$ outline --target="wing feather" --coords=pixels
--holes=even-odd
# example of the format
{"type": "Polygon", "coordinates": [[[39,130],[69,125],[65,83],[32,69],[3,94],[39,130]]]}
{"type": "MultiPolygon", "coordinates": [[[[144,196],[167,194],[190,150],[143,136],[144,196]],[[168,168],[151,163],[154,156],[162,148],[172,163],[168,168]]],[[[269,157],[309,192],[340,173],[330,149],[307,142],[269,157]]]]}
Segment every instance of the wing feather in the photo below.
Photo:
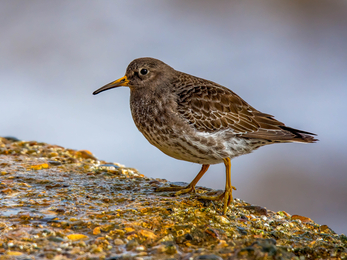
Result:
{"type": "Polygon", "coordinates": [[[263,113],[255,109],[236,94],[227,88],[210,81],[198,78],[182,73],[180,80],[176,83],[177,109],[180,115],[187,120],[189,124],[197,130],[203,132],[214,132],[220,130],[224,130],[228,129],[238,136],[242,136],[246,138],[257,138],[271,140],[291,140],[300,138],[298,133],[303,133],[303,131],[292,129],[299,132],[288,131],[289,128],[269,114],[263,113]]]}

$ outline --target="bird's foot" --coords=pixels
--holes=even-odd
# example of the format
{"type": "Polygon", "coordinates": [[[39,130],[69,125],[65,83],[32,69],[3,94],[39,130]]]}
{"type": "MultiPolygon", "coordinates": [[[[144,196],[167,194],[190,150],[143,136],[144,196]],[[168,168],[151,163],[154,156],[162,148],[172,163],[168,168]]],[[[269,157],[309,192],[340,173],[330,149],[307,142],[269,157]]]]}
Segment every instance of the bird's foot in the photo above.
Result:
{"type": "Polygon", "coordinates": [[[211,200],[215,201],[222,200],[224,201],[223,211],[223,215],[225,215],[228,207],[232,202],[233,201],[232,190],[236,190],[237,189],[233,186],[229,187],[231,188],[226,188],[224,192],[222,194],[215,196],[200,196],[199,195],[200,199],[207,200],[211,200]]]}
{"type": "Polygon", "coordinates": [[[156,192],[169,191],[178,191],[174,194],[177,196],[178,196],[182,194],[190,193],[191,192],[195,193],[195,187],[190,185],[189,185],[185,187],[179,186],[161,187],[155,189],[156,192]]]}

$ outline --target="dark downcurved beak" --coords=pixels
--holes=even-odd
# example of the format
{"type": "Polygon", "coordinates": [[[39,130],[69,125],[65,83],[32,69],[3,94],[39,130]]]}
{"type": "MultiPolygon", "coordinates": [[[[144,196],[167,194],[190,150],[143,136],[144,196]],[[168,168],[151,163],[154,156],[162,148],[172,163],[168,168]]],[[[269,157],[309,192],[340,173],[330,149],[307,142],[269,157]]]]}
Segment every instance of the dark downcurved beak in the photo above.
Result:
{"type": "Polygon", "coordinates": [[[126,76],[123,77],[106,85],[93,92],[93,95],[95,95],[107,90],[118,87],[123,86],[128,86],[129,81],[128,80],[126,76]]]}

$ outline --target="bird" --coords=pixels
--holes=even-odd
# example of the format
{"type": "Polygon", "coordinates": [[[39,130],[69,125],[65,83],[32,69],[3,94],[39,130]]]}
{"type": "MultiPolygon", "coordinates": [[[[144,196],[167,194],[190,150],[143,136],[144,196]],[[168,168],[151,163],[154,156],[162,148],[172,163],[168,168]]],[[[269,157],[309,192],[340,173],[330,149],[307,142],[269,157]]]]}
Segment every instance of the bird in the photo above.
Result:
{"type": "Polygon", "coordinates": [[[231,159],[241,155],[248,154],[260,147],[275,143],[289,143],[293,142],[306,143],[313,143],[319,140],[314,137],[316,134],[292,128],[277,120],[272,115],[261,112],[250,105],[230,89],[211,81],[178,71],[161,61],[154,58],[144,57],[133,60],[127,67],[125,76],[106,85],[94,91],[93,95],[118,87],[125,86],[130,88],[130,103],[131,113],[135,124],[138,129],[150,143],[167,155],[176,159],[201,164],[201,170],[187,187],[159,187],[156,191],[177,191],[176,195],[195,192],[195,187],[198,182],[212,164],[224,163],[226,175],[225,189],[223,193],[215,196],[199,196],[203,199],[216,201],[223,200],[223,215],[226,215],[227,210],[233,200],[232,191],[237,189],[231,183],[231,159]]]}

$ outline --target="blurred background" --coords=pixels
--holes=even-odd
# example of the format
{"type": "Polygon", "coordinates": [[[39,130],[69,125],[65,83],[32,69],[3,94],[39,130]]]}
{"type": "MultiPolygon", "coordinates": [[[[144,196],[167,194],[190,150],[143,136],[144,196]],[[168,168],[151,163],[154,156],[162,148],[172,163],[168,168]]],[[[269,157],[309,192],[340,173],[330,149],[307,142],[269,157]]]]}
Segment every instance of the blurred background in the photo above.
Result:
{"type": "MultiPolygon", "coordinates": [[[[272,114],[289,126],[318,134],[319,142],[315,144],[277,144],[261,148],[253,153],[232,160],[232,184],[239,189],[233,195],[249,202],[276,211],[282,210],[308,217],[321,224],[326,224],[339,234],[347,232],[347,142],[346,136],[347,122],[345,113],[347,105],[347,2],[343,0],[275,0],[253,1],[249,0],[219,1],[94,1],[89,0],[33,1],[2,0],[0,4],[0,109],[1,113],[0,136],[14,136],[23,140],[37,140],[74,149],[87,149],[94,153],[98,158],[136,168],[143,174],[172,181],[190,182],[200,170],[200,165],[176,160],[165,155],[148,143],[132,122],[129,105],[129,89],[121,88],[92,96],[94,90],[124,75],[127,65],[135,58],[148,56],[160,59],[176,69],[217,82],[231,89],[260,111],[272,114]]],[[[211,166],[198,185],[224,190],[225,180],[224,164],[211,166]]]]}

